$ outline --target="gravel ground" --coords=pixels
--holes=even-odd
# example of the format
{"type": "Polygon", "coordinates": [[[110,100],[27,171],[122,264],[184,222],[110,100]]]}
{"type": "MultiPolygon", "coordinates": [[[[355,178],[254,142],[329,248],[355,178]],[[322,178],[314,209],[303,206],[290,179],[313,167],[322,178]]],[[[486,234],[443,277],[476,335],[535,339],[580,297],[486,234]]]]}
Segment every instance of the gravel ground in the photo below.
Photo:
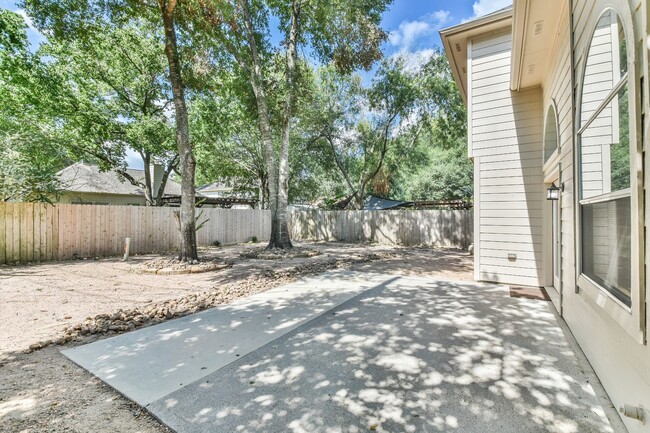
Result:
{"type": "Polygon", "coordinates": [[[0,359],[0,432],[165,432],[169,431],[137,406],[124,398],[60,354],[58,344],[35,350],[39,346],[51,342],[71,346],[158,322],[224,303],[286,283],[298,277],[340,267],[371,272],[387,272],[472,280],[472,259],[466,252],[455,250],[327,243],[298,243],[299,247],[319,252],[314,257],[293,257],[270,260],[247,258],[245,253],[251,250],[251,244],[201,250],[202,257],[231,263],[232,267],[212,272],[183,275],[156,275],[131,273],[132,268],[148,261],[160,259],[161,255],[137,256],[127,263],[111,259],[0,267],[0,359]]]}

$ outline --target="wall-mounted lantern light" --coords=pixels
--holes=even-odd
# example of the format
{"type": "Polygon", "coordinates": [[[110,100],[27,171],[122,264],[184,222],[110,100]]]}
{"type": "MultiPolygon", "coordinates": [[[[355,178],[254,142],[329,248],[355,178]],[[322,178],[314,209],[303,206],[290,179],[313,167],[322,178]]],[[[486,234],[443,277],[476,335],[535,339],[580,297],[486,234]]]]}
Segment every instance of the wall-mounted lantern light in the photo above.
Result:
{"type": "Polygon", "coordinates": [[[559,188],[554,184],[556,183],[552,183],[550,187],[547,188],[547,200],[558,200],[560,191],[563,190],[563,185],[559,188]]]}

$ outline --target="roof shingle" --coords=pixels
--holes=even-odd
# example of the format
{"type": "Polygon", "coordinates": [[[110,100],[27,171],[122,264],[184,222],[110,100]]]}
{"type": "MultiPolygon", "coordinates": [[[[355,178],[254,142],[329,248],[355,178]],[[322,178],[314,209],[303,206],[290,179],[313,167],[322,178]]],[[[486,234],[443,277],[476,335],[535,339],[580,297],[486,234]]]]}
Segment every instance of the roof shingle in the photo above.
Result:
{"type": "MultiPolygon", "coordinates": [[[[103,172],[95,165],[80,163],[76,163],[58,172],[57,176],[63,186],[62,191],[90,193],[96,193],[143,196],[145,191],[141,188],[133,185],[127,180],[122,178],[115,171],[109,171],[103,172]]],[[[180,195],[181,191],[180,185],[176,182],[170,179],[166,183],[165,195],[180,195]]],[[[144,181],[144,170],[132,169],[127,169],[127,173],[136,179],[144,181]]]]}

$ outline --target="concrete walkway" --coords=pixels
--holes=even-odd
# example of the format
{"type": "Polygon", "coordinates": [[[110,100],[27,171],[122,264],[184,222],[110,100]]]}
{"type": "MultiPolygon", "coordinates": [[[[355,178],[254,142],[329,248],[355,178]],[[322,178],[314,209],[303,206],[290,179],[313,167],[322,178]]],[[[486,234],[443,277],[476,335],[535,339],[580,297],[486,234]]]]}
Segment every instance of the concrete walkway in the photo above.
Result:
{"type": "Polygon", "coordinates": [[[589,383],[594,381],[589,365],[577,356],[547,302],[510,298],[505,287],[462,282],[332,271],[225,306],[63,352],[71,359],[140,404],[177,432],[443,432],[618,432],[606,418],[612,411],[589,383]]]}

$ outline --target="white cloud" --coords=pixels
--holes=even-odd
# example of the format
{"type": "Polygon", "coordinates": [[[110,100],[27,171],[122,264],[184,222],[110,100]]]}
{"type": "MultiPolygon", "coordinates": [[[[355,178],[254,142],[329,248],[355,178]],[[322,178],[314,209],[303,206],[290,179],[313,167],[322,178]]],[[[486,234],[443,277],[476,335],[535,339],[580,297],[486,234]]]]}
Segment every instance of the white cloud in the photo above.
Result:
{"type": "Polygon", "coordinates": [[[412,51],[401,51],[393,55],[392,57],[402,60],[404,64],[405,70],[409,72],[415,72],[417,71],[432,58],[436,52],[433,48],[429,48],[410,52],[412,51]]]}
{"type": "Polygon", "coordinates": [[[478,0],[473,3],[473,16],[463,20],[465,22],[488,14],[496,11],[505,7],[512,5],[512,0],[478,0]]]}
{"type": "Polygon", "coordinates": [[[409,51],[416,43],[418,39],[432,34],[441,28],[450,21],[450,12],[445,10],[440,10],[421,17],[417,20],[411,21],[404,21],[400,23],[397,30],[393,31],[389,34],[389,43],[393,46],[398,47],[400,51],[409,51]]]}

